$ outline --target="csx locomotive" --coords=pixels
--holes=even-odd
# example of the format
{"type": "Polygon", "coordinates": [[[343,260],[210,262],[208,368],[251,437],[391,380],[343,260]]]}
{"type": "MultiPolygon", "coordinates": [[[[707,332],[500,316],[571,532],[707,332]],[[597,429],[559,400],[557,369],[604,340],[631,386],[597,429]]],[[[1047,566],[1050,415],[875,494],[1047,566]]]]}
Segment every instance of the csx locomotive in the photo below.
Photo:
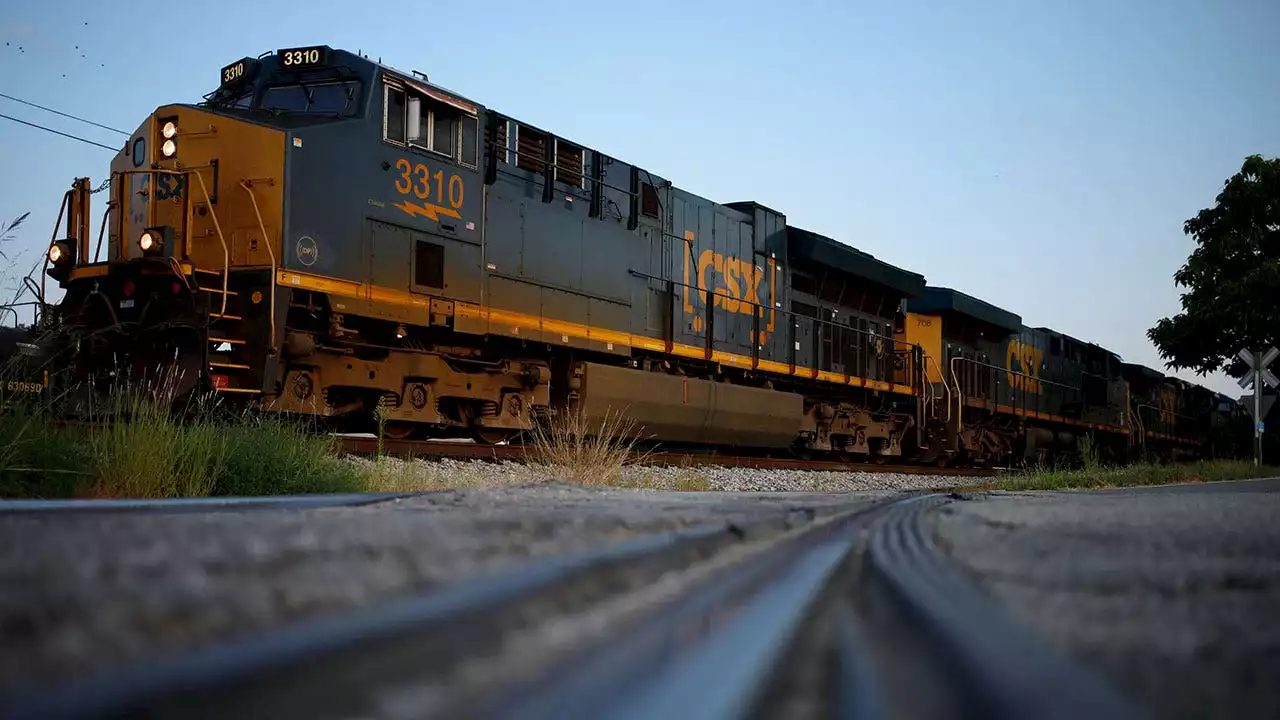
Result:
{"type": "Polygon", "coordinates": [[[165,369],[173,395],[213,391],[270,410],[319,416],[338,427],[367,428],[377,414],[392,437],[466,435],[487,443],[513,439],[552,414],[572,412],[593,423],[611,411],[631,416],[644,437],[671,444],[728,446],[934,462],[1008,462],[1069,452],[1086,432],[1108,453],[1204,454],[1210,418],[1234,414],[1218,397],[1121,361],[1113,352],[1049,329],[1025,327],[1018,316],[792,224],[782,212],[756,202],[717,203],[681,189],[656,173],[489,108],[427,80],[346,51],[321,46],[288,49],[230,63],[202,103],[160,106],[140,124],[110,165],[109,200],[97,241],[91,245],[90,182],[80,178],[64,198],[67,235],[50,246],[46,272],[65,292],[42,320],[61,378],[90,396],[165,369]]]}

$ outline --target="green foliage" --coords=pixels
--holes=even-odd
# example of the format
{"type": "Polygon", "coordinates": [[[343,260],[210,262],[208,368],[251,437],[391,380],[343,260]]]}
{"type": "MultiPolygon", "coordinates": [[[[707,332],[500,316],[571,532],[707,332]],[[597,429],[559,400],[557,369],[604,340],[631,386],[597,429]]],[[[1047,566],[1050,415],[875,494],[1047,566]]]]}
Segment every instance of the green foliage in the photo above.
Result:
{"type": "Polygon", "coordinates": [[[1079,441],[1078,448],[1079,455],[1083,470],[1087,472],[1092,472],[1103,468],[1099,450],[1095,442],[1092,433],[1084,435],[1079,441]]]}
{"type": "Polygon", "coordinates": [[[81,493],[93,479],[88,469],[91,465],[89,448],[65,431],[51,425],[39,404],[4,399],[0,418],[0,497],[18,497],[48,499],[71,497],[81,493]]]}
{"type": "Polygon", "coordinates": [[[364,481],[354,465],[342,461],[337,454],[335,444],[330,438],[308,435],[296,426],[280,419],[246,417],[223,428],[228,448],[226,468],[212,494],[246,496],[282,494],[360,492],[364,490],[364,481]]]}
{"type": "Polygon", "coordinates": [[[1174,483],[1223,481],[1260,477],[1274,477],[1280,474],[1280,469],[1272,467],[1256,467],[1249,461],[1215,460],[1192,463],[1162,465],[1150,463],[1143,463],[1120,467],[1085,470],[1043,469],[1014,473],[999,479],[992,487],[1003,490],[1035,490],[1090,489],[1116,487],[1145,486],[1174,483]]]}
{"type": "Polygon", "coordinates": [[[1205,373],[1221,369],[1238,376],[1245,368],[1235,357],[1240,349],[1280,345],[1280,159],[1265,159],[1255,154],[1245,159],[1240,171],[1227,180],[1213,207],[1204,209],[1184,223],[1184,232],[1195,239],[1196,247],[1174,277],[1176,285],[1187,288],[1181,299],[1182,311],[1171,318],[1162,319],[1146,333],[1170,366],[1205,373]]]}
{"type": "Polygon", "coordinates": [[[80,497],[117,498],[156,498],[346,492],[362,492],[366,482],[356,466],[341,459],[331,438],[311,435],[284,420],[247,415],[220,419],[210,410],[181,416],[161,406],[150,393],[124,389],[114,394],[106,417],[87,426],[58,424],[37,400],[0,396],[0,497],[55,498],[80,497]]]}

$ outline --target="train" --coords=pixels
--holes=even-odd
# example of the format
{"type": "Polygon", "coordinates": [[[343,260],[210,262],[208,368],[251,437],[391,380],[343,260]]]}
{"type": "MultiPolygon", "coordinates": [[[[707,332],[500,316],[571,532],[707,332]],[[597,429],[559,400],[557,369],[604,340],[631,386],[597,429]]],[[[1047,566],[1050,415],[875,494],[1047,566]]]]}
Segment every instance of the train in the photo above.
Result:
{"type": "Polygon", "coordinates": [[[1009,465],[1070,459],[1085,441],[1108,459],[1229,456],[1243,411],[1229,398],[1121,359],[1115,352],[1049,328],[1024,326],[1020,316],[800,226],[782,212],[756,201],[717,202],[688,191],[648,168],[612,156],[434,83],[423,73],[401,71],[359,53],[323,46],[285,48],[229,63],[201,102],[165,104],[144,117],[113,159],[102,186],[78,177],[66,193],[40,282],[41,315],[24,347],[38,347],[44,384],[56,377],[79,409],[99,403],[120,384],[165,375],[168,398],[207,393],[268,412],[305,416],[346,431],[377,429],[395,438],[461,436],[485,443],[518,442],[550,418],[573,417],[592,423],[623,414],[646,442],[935,465],[1009,465]],[[100,191],[108,194],[96,241],[92,239],[91,199],[100,191]],[[50,280],[63,292],[57,303],[45,303],[50,280]]]}

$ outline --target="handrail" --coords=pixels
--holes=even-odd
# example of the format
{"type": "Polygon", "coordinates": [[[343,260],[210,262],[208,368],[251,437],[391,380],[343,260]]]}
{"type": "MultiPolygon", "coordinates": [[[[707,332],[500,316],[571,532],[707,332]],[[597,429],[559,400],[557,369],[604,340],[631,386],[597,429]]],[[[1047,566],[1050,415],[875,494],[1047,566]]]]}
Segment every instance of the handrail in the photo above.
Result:
{"type": "Polygon", "coordinates": [[[946,391],[947,403],[947,414],[944,422],[949,423],[951,415],[951,387],[947,381],[944,373],[934,357],[930,355],[925,355],[926,361],[926,385],[930,384],[927,377],[927,364],[931,362],[938,373],[941,383],[946,391]]]}
{"type": "Polygon", "coordinates": [[[860,329],[854,326],[841,324],[806,315],[801,315],[793,311],[752,302],[709,288],[704,288],[675,280],[652,275],[636,270],[628,270],[631,275],[645,279],[667,283],[684,288],[696,290],[700,293],[708,293],[713,296],[730,299],[759,310],[770,310],[793,319],[798,318],[804,318],[818,324],[881,340],[888,340],[891,344],[891,352],[896,353],[902,350],[910,350],[920,346],[919,345],[898,339],[891,335],[883,335],[860,329]]]}
{"type": "Polygon", "coordinates": [[[957,422],[956,429],[958,434],[963,428],[963,394],[962,387],[956,374],[956,361],[965,359],[960,356],[952,357],[949,365],[952,378],[956,386],[956,397],[957,411],[956,418],[957,422]]]}
{"type": "Polygon", "coordinates": [[[953,362],[957,360],[962,360],[978,366],[987,368],[1025,378],[1041,383],[1077,392],[1082,392],[1081,388],[1068,385],[1017,371],[1011,369],[961,356],[952,358],[953,362]]]}
{"type": "Polygon", "coordinates": [[[251,200],[264,242],[268,250],[271,260],[270,291],[270,308],[269,312],[270,334],[269,347],[270,353],[274,356],[276,335],[275,324],[277,271],[277,261],[272,240],[268,237],[255,195],[252,189],[252,180],[241,180],[240,185],[248,194],[251,200]]]}
{"type": "Polygon", "coordinates": [[[96,264],[99,260],[107,222],[113,208],[116,204],[115,199],[111,199],[106,202],[106,207],[104,211],[98,239],[95,248],[94,258],[93,262],[96,264]]]}
{"type": "Polygon", "coordinates": [[[41,269],[40,292],[41,297],[45,296],[47,271],[49,260],[49,252],[58,239],[59,230],[62,224],[62,220],[67,209],[69,207],[72,191],[68,190],[64,195],[52,235],[41,262],[41,269]]]}
{"type": "MultiPolygon", "coordinates": [[[[229,249],[222,231],[207,187],[199,168],[188,168],[182,171],[155,168],[146,172],[156,172],[164,174],[184,176],[194,174],[199,183],[223,251],[224,261],[222,273],[222,300],[220,313],[225,315],[227,302],[229,263],[229,249]]],[[[188,243],[191,239],[191,228],[187,227],[185,231],[185,239],[188,243]]]]}
{"type": "MultiPolygon", "coordinates": [[[[1157,415],[1164,415],[1167,411],[1174,419],[1197,420],[1196,416],[1179,413],[1175,411],[1168,411],[1156,405],[1147,404],[1143,403],[1139,403],[1134,407],[1139,410],[1147,409],[1156,411],[1157,415]]],[[[1164,422],[1162,418],[1157,418],[1159,422],[1164,422]]]]}

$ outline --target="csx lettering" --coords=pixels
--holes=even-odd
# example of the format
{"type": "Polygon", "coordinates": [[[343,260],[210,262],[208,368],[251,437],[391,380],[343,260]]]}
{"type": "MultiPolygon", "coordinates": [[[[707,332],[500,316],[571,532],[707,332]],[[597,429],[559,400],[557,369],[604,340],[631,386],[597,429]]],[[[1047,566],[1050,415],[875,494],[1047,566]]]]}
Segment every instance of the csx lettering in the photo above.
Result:
{"type": "Polygon", "coordinates": [[[1031,392],[1038,394],[1042,392],[1042,386],[1039,379],[1043,351],[1039,348],[1013,339],[1008,345],[1007,352],[1007,374],[1010,387],[1016,390],[1031,392]]]}
{"type": "Polygon", "coordinates": [[[712,302],[715,307],[723,307],[727,311],[751,315],[756,307],[761,304],[760,295],[760,285],[764,279],[764,269],[732,256],[726,256],[709,249],[703,251],[699,256],[697,264],[697,287],[704,291],[709,290],[713,293],[712,302]],[[708,270],[714,270],[712,277],[708,278],[708,270]],[[724,286],[717,285],[717,280],[722,281],[724,286]]]}

